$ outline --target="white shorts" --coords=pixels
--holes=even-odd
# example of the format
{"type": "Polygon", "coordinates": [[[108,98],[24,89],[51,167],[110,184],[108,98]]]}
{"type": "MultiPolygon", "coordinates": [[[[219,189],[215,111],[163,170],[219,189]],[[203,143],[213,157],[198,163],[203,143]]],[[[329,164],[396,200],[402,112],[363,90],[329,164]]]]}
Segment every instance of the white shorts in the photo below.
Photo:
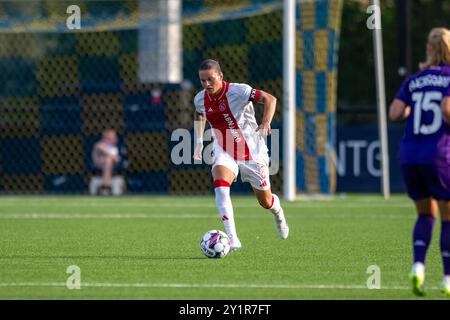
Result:
{"type": "Polygon", "coordinates": [[[214,159],[212,169],[219,165],[224,166],[231,170],[234,174],[236,178],[241,170],[241,182],[249,182],[253,188],[260,190],[270,190],[270,184],[268,162],[268,156],[257,159],[247,161],[241,160],[236,160],[227,153],[220,147],[216,147],[214,150],[214,159]]]}

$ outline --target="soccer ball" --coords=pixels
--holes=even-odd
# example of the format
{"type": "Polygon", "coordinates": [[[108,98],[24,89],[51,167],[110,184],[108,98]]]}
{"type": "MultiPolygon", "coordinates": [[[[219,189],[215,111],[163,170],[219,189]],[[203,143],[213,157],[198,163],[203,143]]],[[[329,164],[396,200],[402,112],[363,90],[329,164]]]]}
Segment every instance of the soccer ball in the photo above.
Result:
{"type": "Polygon", "coordinates": [[[202,252],[206,257],[211,258],[224,258],[229,252],[231,248],[230,240],[225,232],[218,230],[211,230],[206,232],[202,238],[200,244],[202,252]]]}

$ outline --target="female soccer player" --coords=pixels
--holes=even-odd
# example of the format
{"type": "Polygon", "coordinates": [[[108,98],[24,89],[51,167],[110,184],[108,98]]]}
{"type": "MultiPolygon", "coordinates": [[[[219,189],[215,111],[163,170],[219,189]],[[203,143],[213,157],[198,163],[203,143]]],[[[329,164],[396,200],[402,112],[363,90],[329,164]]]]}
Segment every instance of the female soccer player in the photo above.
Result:
{"type": "Polygon", "coordinates": [[[392,121],[399,121],[407,119],[405,133],[400,144],[400,162],[408,196],[414,201],[418,215],[413,232],[413,254],[414,258],[410,276],[414,293],[420,296],[424,294],[425,260],[428,247],[430,243],[435,219],[439,210],[441,219],[440,249],[443,263],[444,278],[442,284],[442,291],[450,297],[450,124],[450,30],[443,28],[436,28],[431,30],[426,47],[427,60],[419,65],[421,71],[405,80],[390,107],[389,116],[392,121]]]}
{"type": "Polygon", "coordinates": [[[196,126],[196,147],[194,153],[194,159],[201,160],[203,147],[203,135],[206,119],[210,124],[213,130],[214,140],[213,146],[214,160],[212,167],[216,205],[227,233],[230,239],[232,251],[242,248],[237,234],[234,219],[234,213],[230,196],[230,186],[236,179],[240,170],[242,180],[250,183],[261,206],[269,210],[274,215],[276,226],[279,236],[283,239],[287,239],[289,230],[278,196],[271,192],[268,167],[269,163],[268,150],[263,137],[271,133],[270,125],[276,108],[276,98],[263,90],[252,89],[249,85],[225,82],[219,62],[209,59],[201,63],[199,69],[199,76],[203,89],[195,96],[196,120],[200,125],[196,126]],[[264,104],[262,123],[258,126],[255,116],[253,103],[264,104]]]}

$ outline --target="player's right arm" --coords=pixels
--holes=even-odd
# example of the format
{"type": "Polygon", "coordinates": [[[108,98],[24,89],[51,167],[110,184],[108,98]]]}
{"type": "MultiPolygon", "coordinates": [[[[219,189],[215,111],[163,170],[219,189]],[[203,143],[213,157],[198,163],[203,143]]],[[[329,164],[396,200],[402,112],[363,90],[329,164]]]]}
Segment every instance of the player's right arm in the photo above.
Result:
{"type": "Polygon", "coordinates": [[[407,78],[402,84],[395,97],[389,108],[389,116],[390,120],[396,122],[405,120],[409,116],[411,112],[410,101],[410,97],[409,86],[410,78],[407,78]]]}
{"type": "Polygon", "coordinates": [[[195,144],[194,157],[193,155],[194,160],[201,160],[202,158],[203,144],[203,135],[205,128],[206,122],[206,118],[204,114],[202,113],[195,112],[194,133],[195,131],[195,144]]]}
{"type": "Polygon", "coordinates": [[[410,106],[407,106],[405,102],[399,99],[394,99],[394,100],[390,106],[389,111],[389,116],[390,120],[395,122],[398,121],[402,121],[408,117],[411,111],[411,110],[410,106]]]}

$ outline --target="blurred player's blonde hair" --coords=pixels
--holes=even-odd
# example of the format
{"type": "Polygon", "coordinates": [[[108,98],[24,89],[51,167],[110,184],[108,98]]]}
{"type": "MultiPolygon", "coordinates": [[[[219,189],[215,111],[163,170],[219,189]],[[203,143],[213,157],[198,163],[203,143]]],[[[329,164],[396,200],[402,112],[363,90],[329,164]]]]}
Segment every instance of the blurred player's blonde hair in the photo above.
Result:
{"type": "Polygon", "coordinates": [[[426,61],[419,64],[420,71],[432,66],[436,66],[443,63],[444,64],[450,65],[450,30],[445,28],[433,28],[430,32],[428,36],[427,47],[427,57],[426,61]]]}

